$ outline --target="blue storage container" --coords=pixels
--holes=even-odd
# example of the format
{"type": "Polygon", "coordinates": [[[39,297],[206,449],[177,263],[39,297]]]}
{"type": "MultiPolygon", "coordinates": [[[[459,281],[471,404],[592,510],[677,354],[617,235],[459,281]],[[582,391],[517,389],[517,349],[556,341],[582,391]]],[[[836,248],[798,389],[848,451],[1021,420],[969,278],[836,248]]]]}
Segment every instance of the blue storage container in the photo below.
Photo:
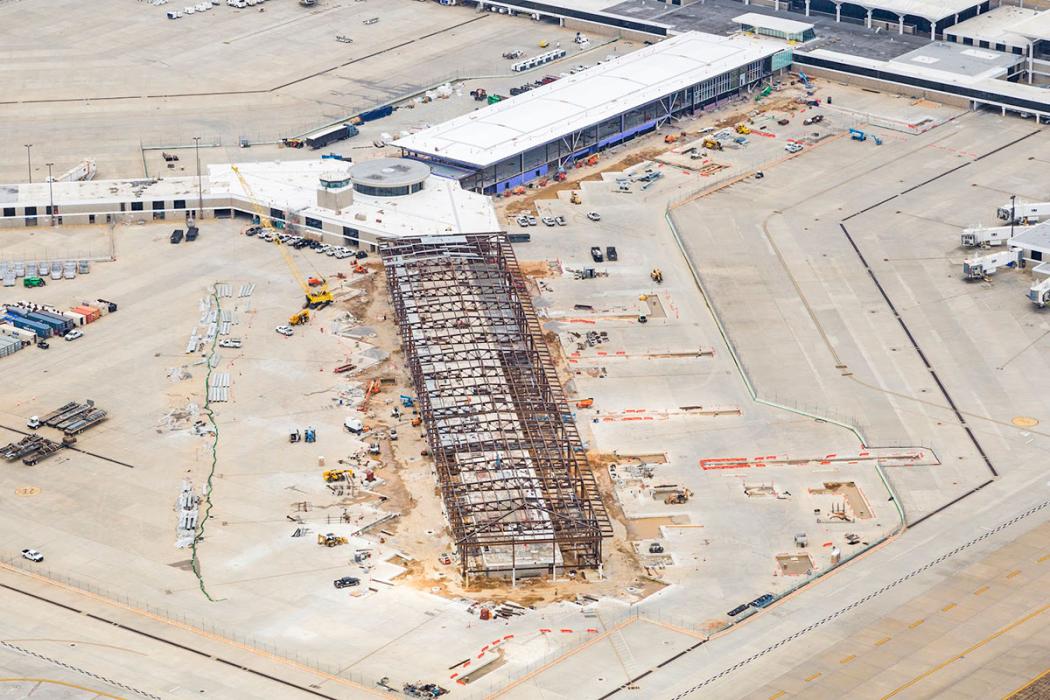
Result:
{"type": "Polygon", "coordinates": [[[41,338],[49,338],[52,334],[52,327],[29,319],[23,316],[13,314],[9,312],[5,315],[4,320],[18,328],[31,331],[41,338]]]}

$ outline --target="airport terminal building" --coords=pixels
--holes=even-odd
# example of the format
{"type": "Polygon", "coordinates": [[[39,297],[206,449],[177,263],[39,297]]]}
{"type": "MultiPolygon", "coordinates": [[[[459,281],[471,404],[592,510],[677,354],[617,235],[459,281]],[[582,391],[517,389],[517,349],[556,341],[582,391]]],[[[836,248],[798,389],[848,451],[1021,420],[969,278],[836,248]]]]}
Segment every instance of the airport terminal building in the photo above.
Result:
{"type": "Polygon", "coordinates": [[[679,115],[693,113],[751,88],[791,65],[792,53],[782,42],[743,36],[726,37],[697,32],[688,32],[403,138],[395,142],[405,157],[427,162],[436,174],[458,180],[464,189],[496,195],[530,181],[554,174],[597,152],[656,128],[679,115]]]}

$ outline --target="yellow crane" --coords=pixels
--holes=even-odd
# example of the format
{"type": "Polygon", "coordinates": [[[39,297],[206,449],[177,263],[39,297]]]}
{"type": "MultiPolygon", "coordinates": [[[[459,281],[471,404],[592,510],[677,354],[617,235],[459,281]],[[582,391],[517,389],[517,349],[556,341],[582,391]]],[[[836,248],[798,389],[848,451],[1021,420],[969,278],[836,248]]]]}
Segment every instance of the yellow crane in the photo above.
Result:
{"type": "MultiPolygon", "coordinates": [[[[274,241],[292,274],[303,290],[306,300],[303,308],[313,309],[322,308],[335,301],[326,282],[323,278],[306,278],[301,272],[285,245],[275,236],[274,241]]],[[[258,216],[260,225],[272,232],[276,231],[265,208],[255,196],[251,187],[237,166],[231,165],[232,169],[249,199],[258,216]]],[[[304,322],[310,316],[306,316],[300,323],[304,322]]],[[[301,316],[297,314],[293,318],[301,316]]]]}

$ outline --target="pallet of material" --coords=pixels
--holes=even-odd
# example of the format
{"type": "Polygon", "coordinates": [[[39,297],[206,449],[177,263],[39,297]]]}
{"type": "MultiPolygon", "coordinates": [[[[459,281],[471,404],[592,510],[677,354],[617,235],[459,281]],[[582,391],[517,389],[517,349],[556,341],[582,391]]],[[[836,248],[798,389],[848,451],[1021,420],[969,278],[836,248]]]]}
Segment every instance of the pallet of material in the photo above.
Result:
{"type": "Polygon", "coordinates": [[[14,461],[40,449],[47,440],[41,436],[37,435],[30,435],[17,442],[11,443],[0,448],[0,456],[9,461],[14,461]]]}

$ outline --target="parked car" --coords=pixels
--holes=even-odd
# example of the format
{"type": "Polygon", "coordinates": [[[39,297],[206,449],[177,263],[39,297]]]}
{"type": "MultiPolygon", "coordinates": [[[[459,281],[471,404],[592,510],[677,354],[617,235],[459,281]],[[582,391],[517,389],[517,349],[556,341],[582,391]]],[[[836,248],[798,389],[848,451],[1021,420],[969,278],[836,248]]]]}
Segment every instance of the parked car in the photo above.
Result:
{"type": "Polygon", "coordinates": [[[664,547],[659,542],[654,542],[649,545],[648,551],[652,554],[659,554],[664,553],[664,547]]]}
{"type": "Polygon", "coordinates": [[[745,604],[741,604],[734,608],[727,613],[729,617],[734,617],[746,611],[750,606],[745,604]]]}
{"type": "Polygon", "coordinates": [[[551,227],[556,226],[556,221],[554,217],[545,216],[540,219],[546,226],[551,227]]]}
{"type": "Polygon", "coordinates": [[[618,256],[617,249],[613,246],[607,246],[606,251],[606,259],[611,262],[618,260],[618,256]]]}
{"type": "Polygon", "coordinates": [[[538,225],[538,221],[536,217],[532,215],[527,215],[526,217],[530,226],[534,226],[538,225]]]}
{"type": "Polygon", "coordinates": [[[361,583],[359,578],[347,576],[334,580],[334,588],[339,589],[357,586],[361,583]]]}
{"type": "Polygon", "coordinates": [[[64,337],[66,341],[72,341],[80,338],[84,335],[82,331],[74,329],[66,333],[64,337]]]}
{"type": "Polygon", "coordinates": [[[587,217],[589,220],[597,222],[601,220],[601,217],[599,213],[592,211],[587,213],[587,217]]]}
{"type": "Polygon", "coordinates": [[[294,331],[292,327],[287,325],[282,325],[275,328],[275,331],[279,334],[286,336],[290,336],[294,335],[294,331]]]}
{"type": "Polygon", "coordinates": [[[564,216],[559,215],[555,217],[555,221],[558,226],[566,226],[567,222],[564,216]]]}
{"type": "Polygon", "coordinates": [[[772,603],[775,597],[771,594],[767,593],[757,598],[749,603],[750,606],[758,608],[762,608],[766,607],[772,603]]]}
{"type": "Polygon", "coordinates": [[[356,258],[358,259],[362,259],[366,258],[368,255],[367,251],[362,250],[358,250],[356,254],[356,258]]]}
{"type": "Polygon", "coordinates": [[[524,215],[521,215],[516,218],[516,223],[521,227],[527,227],[530,225],[529,222],[528,217],[524,215]]]}
{"type": "Polygon", "coordinates": [[[184,233],[182,229],[174,229],[170,237],[171,244],[177,244],[181,242],[183,238],[184,233]]]}
{"type": "Polygon", "coordinates": [[[21,550],[22,557],[28,560],[36,562],[42,562],[44,558],[42,554],[38,551],[33,549],[26,548],[26,549],[21,550]]]}
{"type": "Polygon", "coordinates": [[[597,246],[593,246],[590,250],[591,256],[594,262],[598,263],[603,262],[604,258],[601,248],[597,246]]]}
{"type": "Polygon", "coordinates": [[[795,153],[799,152],[803,150],[803,146],[797,143],[790,143],[785,146],[785,150],[789,153],[795,153]]]}
{"type": "Polygon", "coordinates": [[[45,349],[43,350],[49,349],[49,344],[45,341],[42,340],[37,342],[36,346],[40,349],[45,349]]]}

